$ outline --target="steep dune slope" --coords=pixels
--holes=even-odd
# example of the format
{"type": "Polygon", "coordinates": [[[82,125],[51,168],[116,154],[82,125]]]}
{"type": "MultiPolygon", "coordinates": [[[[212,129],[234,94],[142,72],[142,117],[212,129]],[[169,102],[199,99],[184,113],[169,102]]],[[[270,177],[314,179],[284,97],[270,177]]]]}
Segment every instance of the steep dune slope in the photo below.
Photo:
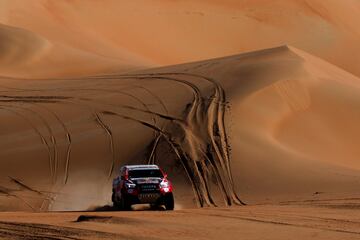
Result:
{"type": "Polygon", "coordinates": [[[111,180],[121,164],[154,162],[161,164],[174,182],[177,207],[224,205],[247,203],[273,202],[319,198],[346,198],[356,196],[360,178],[357,145],[360,129],[355,123],[359,116],[359,79],[334,66],[294,48],[284,46],[235,56],[124,74],[112,74],[90,77],[45,81],[1,78],[0,88],[1,140],[0,197],[1,209],[67,210],[82,209],[109,203],[111,190],[111,180]]]}
{"type": "Polygon", "coordinates": [[[360,129],[356,123],[359,118],[358,104],[360,103],[359,92],[359,79],[340,69],[319,59],[294,48],[281,47],[217,60],[204,61],[200,64],[187,64],[166,68],[165,72],[190,72],[194,74],[205,75],[219,80],[224,88],[231,105],[228,117],[228,129],[230,129],[232,156],[231,164],[238,191],[242,197],[250,201],[267,200],[286,198],[309,198],[314,192],[323,192],[331,194],[342,193],[354,194],[358,186],[359,174],[359,152],[356,144],[359,140],[360,129]]]}
{"type": "MultiPolygon", "coordinates": [[[[177,1],[158,0],[149,2],[144,0],[130,1],[109,0],[103,1],[91,1],[79,0],[67,1],[41,0],[37,1],[1,0],[2,7],[0,21],[6,24],[23,28],[40,35],[52,42],[59,43],[66,46],[114,60],[118,60],[118,67],[126,71],[125,63],[132,66],[147,67],[155,64],[166,65],[211,58],[287,44],[297,47],[318,56],[359,76],[360,48],[358,43],[360,39],[360,31],[358,27],[360,12],[360,3],[356,0],[339,1],[335,0],[324,1],[318,0],[288,0],[266,1],[262,0],[248,1],[244,0],[238,1],[229,0],[177,1]]],[[[64,69],[71,68],[71,63],[56,66],[64,69]]],[[[94,71],[90,63],[88,69],[94,71]]],[[[79,74],[83,74],[84,70],[79,70],[79,74]]],[[[53,76],[60,74],[56,70],[53,76]]],[[[72,69],[71,74],[77,73],[72,69]]],[[[99,73],[106,71],[99,69],[99,73]]]]}

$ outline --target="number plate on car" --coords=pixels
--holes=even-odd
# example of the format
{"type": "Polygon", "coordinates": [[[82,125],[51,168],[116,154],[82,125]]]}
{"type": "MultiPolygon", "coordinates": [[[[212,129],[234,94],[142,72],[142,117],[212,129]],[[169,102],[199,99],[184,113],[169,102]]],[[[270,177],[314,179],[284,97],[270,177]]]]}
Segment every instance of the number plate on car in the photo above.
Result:
{"type": "Polygon", "coordinates": [[[149,202],[156,201],[160,196],[160,194],[156,193],[148,193],[146,194],[139,194],[139,200],[142,202],[149,202]]]}

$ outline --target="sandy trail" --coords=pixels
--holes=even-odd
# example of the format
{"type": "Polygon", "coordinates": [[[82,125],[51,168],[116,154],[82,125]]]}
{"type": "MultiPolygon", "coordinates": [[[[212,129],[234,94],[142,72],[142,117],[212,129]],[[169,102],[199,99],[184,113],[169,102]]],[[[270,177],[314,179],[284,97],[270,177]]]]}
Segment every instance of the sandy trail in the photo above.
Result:
{"type": "Polygon", "coordinates": [[[249,239],[273,239],[360,239],[360,225],[358,208],[359,204],[359,198],[354,199],[329,199],[325,201],[319,201],[278,205],[263,205],[223,208],[214,208],[178,210],[173,212],[153,211],[115,212],[92,212],[42,213],[0,213],[0,236],[9,239],[25,238],[42,239],[112,239],[117,238],[134,239],[216,239],[220,237],[224,239],[236,239],[240,237],[249,239]]]}

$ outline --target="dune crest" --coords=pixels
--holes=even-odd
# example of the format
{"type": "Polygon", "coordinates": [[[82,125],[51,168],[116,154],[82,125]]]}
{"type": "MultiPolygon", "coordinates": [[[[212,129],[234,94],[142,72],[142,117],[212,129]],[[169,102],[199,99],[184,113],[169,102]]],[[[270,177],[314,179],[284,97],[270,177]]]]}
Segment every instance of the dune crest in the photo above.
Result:
{"type": "Polygon", "coordinates": [[[41,57],[47,49],[51,48],[51,44],[45,39],[35,34],[25,30],[4,25],[0,24],[0,50],[1,48],[0,57],[1,67],[3,70],[24,65],[37,59],[41,57]]]}
{"type": "Polygon", "coordinates": [[[0,24],[0,38],[1,42],[0,48],[1,52],[0,63],[0,74],[4,76],[13,77],[46,79],[52,76],[77,76],[88,75],[101,72],[126,71],[133,70],[139,68],[138,63],[131,63],[131,60],[124,61],[120,59],[111,58],[78,49],[51,41],[33,32],[18,28],[0,24]],[[66,67],[62,66],[70,65],[66,67]]]}
{"type": "MultiPolygon", "coordinates": [[[[189,62],[269,48],[279,45],[288,44],[320,57],[360,77],[358,64],[360,57],[359,37],[360,33],[358,26],[360,11],[359,2],[354,0],[343,1],[333,0],[324,1],[320,0],[281,0],[274,2],[261,0],[247,1],[220,0],[188,1],[168,1],[160,0],[153,2],[139,0],[134,2],[109,0],[103,1],[57,1],[41,0],[34,2],[18,0],[3,0],[1,23],[22,28],[42,36],[51,42],[55,43],[90,54],[91,58],[100,57],[99,63],[106,59],[117,66],[115,72],[126,71],[135,67],[144,68],[189,62]]],[[[84,75],[85,65],[77,72],[70,66],[79,63],[72,60],[73,56],[66,58],[72,64],[62,61],[58,63],[64,69],[63,73],[56,70],[45,72],[43,77],[70,76],[84,75]]],[[[110,69],[99,68],[91,61],[86,63],[88,67],[88,75],[105,73],[110,69]]],[[[64,58],[60,53],[52,59],[64,58]]],[[[38,71],[36,77],[42,76],[38,71]]],[[[60,66],[54,64],[53,69],[60,66]]]]}

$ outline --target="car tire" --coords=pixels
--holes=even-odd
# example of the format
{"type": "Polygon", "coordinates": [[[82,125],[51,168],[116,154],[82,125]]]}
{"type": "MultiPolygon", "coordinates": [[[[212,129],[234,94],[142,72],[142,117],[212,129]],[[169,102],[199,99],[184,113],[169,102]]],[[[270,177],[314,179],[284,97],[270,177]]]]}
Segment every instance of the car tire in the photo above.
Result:
{"type": "Polygon", "coordinates": [[[114,203],[113,201],[113,208],[116,210],[121,210],[121,206],[120,203],[115,201],[114,203]]]}
{"type": "Polygon", "coordinates": [[[117,201],[115,196],[115,192],[113,190],[112,194],[112,198],[113,206],[114,209],[119,209],[121,207],[119,202],[117,201]]]}
{"type": "Polygon", "coordinates": [[[131,210],[131,205],[132,205],[128,198],[126,196],[122,196],[120,200],[120,206],[121,210],[122,210],[126,211],[131,210]]]}
{"type": "Polygon", "coordinates": [[[167,211],[175,210],[174,209],[174,198],[172,193],[170,193],[166,195],[164,200],[164,204],[167,211]]]}
{"type": "Polygon", "coordinates": [[[111,198],[113,203],[115,204],[116,201],[115,197],[115,193],[113,189],[111,198]]]}

